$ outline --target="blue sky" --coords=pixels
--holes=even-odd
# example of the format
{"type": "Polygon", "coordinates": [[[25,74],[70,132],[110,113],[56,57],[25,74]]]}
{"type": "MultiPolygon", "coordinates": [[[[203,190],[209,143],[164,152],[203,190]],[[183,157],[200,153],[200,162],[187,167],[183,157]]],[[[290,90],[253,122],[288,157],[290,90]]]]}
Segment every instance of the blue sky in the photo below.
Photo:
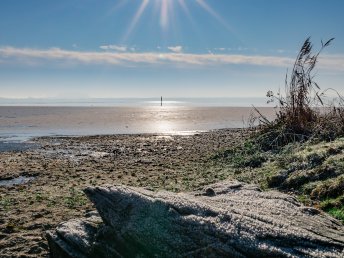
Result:
{"type": "Polygon", "coordinates": [[[322,88],[332,87],[344,94],[344,17],[342,13],[344,9],[344,0],[323,1],[313,0],[150,0],[63,0],[56,1],[38,0],[23,1],[19,0],[1,0],[0,5],[0,97],[22,98],[31,97],[153,97],[162,95],[168,97],[264,97],[268,90],[277,90],[284,87],[284,79],[287,69],[291,67],[298,50],[307,37],[311,36],[316,50],[320,47],[320,41],[335,37],[333,44],[323,52],[317,70],[316,79],[322,88]]]}

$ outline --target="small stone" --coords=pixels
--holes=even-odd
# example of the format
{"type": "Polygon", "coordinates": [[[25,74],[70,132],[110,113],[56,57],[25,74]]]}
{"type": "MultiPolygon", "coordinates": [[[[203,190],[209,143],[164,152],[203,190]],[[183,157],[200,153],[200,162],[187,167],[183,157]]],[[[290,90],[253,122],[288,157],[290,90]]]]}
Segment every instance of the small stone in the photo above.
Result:
{"type": "Polygon", "coordinates": [[[211,197],[209,196],[215,196],[216,195],[215,191],[211,188],[207,188],[205,191],[205,194],[203,195],[211,197]]]}

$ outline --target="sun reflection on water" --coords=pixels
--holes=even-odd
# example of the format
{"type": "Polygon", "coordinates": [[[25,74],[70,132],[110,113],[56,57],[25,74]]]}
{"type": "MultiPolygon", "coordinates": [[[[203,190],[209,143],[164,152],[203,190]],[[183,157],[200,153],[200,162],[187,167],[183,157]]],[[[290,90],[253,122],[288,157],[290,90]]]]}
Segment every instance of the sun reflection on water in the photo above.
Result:
{"type": "Polygon", "coordinates": [[[187,129],[185,121],[189,121],[186,116],[187,112],[184,107],[178,106],[155,106],[147,108],[147,117],[148,121],[146,121],[149,128],[149,131],[153,131],[157,133],[169,134],[186,135],[192,134],[195,132],[187,129]]]}

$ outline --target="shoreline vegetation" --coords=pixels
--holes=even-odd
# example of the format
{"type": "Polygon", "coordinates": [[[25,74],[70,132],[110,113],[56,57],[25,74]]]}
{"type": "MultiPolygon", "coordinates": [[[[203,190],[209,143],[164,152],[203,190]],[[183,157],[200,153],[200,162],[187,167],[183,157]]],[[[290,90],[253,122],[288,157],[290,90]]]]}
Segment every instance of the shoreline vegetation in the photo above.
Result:
{"type": "MultiPolygon", "coordinates": [[[[121,184],[131,186],[143,187],[153,190],[166,190],[174,192],[192,191],[226,179],[231,179],[258,185],[264,190],[276,189],[294,196],[305,205],[323,210],[344,223],[344,115],[343,102],[326,104],[324,100],[324,94],[313,80],[312,72],[321,51],[331,43],[332,39],[323,44],[321,50],[313,56],[311,41],[307,38],[298,56],[291,74],[290,81],[286,78],[286,96],[269,92],[267,96],[277,102],[277,119],[270,121],[258,112],[259,125],[248,129],[229,129],[217,130],[191,135],[173,135],[151,134],[66,137],[42,137],[34,139],[39,148],[0,153],[0,180],[24,177],[32,179],[24,184],[0,187],[0,251],[1,257],[23,256],[28,257],[44,257],[49,253],[45,232],[54,229],[60,222],[81,216],[94,209],[82,191],[88,186],[121,184]]],[[[338,95],[340,101],[344,100],[338,95]]]]}
{"type": "Polygon", "coordinates": [[[296,195],[300,201],[307,205],[322,209],[343,222],[344,221],[344,98],[337,92],[329,87],[323,91],[315,81],[313,71],[317,63],[320,54],[324,48],[328,47],[334,38],[321,43],[321,48],[316,54],[312,53],[313,45],[308,37],[302,47],[297,57],[289,79],[287,74],[285,81],[285,96],[279,92],[275,95],[271,90],[267,94],[270,103],[277,102],[276,109],[276,119],[270,121],[256,108],[257,116],[253,117],[252,122],[259,121],[259,125],[252,128],[252,134],[238,146],[234,147],[216,155],[216,159],[222,159],[235,168],[240,169],[240,174],[244,174],[241,181],[250,182],[255,178],[261,187],[267,189],[276,188],[281,191],[296,195]],[[330,91],[334,92],[337,97],[329,100],[325,95],[330,91]]]}

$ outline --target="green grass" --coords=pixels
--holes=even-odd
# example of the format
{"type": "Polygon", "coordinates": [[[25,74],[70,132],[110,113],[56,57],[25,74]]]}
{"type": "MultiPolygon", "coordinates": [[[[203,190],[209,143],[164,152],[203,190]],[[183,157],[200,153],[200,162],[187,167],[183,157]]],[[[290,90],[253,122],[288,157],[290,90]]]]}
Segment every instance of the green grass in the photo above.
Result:
{"type": "Polygon", "coordinates": [[[341,220],[344,224],[344,206],[340,207],[342,208],[332,208],[327,211],[328,213],[339,220],[341,220]]]}
{"type": "Polygon", "coordinates": [[[3,211],[7,211],[15,204],[15,200],[13,198],[5,197],[0,197],[1,198],[0,201],[0,205],[1,209],[5,210],[3,211]]]}
{"type": "Polygon", "coordinates": [[[254,141],[247,140],[243,144],[216,154],[213,158],[216,159],[220,158],[225,160],[229,162],[234,168],[246,168],[244,167],[256,168],[261,167],[264,162],[268,160],[268,153],[261,152],[257,145],[255,145],[254,141]]]}
{"type": "Polygon", "coordinates": [[[300,201],[306,205],[314,205],[329,213],[331,215],[343,221],[344,177],[344,138],[339,138],[331,142],[315,142],[297,143],[289,144],[276,151],[260,149],[258,145],[254,146],[254,139],[251,138],[242,144],[216,154],[211,160],[215,167],[221,167],[225,174],[230,178],[245,182],[258,184],[263,189],[269,189],[274,188],[288,193],[292,192],[298,197],[300,201]]]}
{"type": "Polygon", "coordinates": [[[78,207],[83,206],[87,204],[87,199],[83,192],[82,192],[73,187],[69,189],[69,195],[65,197],[64,198],[64,203],[68,208],[73,209],[78,207]]]}
{"type": "Polygon", "coordinates": [[[334,90],[338,97],[328,104],[322,100],[324,95],[319,86],[314,80],[313,70],[317,63],[318,55],[335,39],[332,38],[325,43],[321,42],[321,49],[314,54],[312,42],[307,38],[299,51],[290,75],[287,74],[285,81],[285,94],[279,92],[275,95],[271,90],[267,94],[270,103],[276,101],[277,107],[275,120],[269,121],[256,107],[257,117],[252,118],[253,123],[259,121],[259,126],[253,128],[251,137],[242,144],[217,154],[214,159],[226,164],[228,167],[240,169],[240,173],[231,174],[232,178],[247,182],[260,184],[264,188],[275,188],[288,193],[293,192],[302,201],[306,204],[320,205],[321,208],[336,218],[343,219],[343,204],[338,205],[338,201],[344,193],[344,138],[339,138],[344,136],[344,98],[334,90]]]}

